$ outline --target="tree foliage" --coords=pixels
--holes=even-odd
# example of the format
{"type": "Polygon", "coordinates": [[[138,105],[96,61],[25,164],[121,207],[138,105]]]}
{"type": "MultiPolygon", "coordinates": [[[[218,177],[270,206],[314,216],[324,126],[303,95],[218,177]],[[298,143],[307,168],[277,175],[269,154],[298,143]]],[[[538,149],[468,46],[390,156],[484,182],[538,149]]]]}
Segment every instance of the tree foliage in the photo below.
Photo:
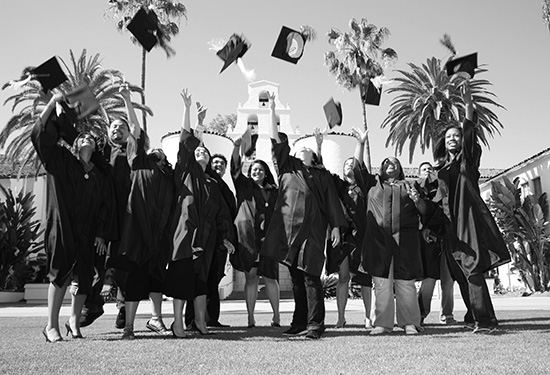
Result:
{"type": "MultiPolygon", "coordinates": [[[[401,75],[392,79],[396,84],[388,89],[388,93],[396,93],[387,116],[380,127],[389,129],[389,134],[385,146],[394,146],[396,155],[401,155],[406,143],[409,142],[409,162],[411,162],[418,145],[423,153],[440,137],[443,130],[449,125],[453,124],[458,125],[463,121],[465,114],[465,108],[461,93],[461,88],[465,80],[464,76],[458,75],[448,76],[441,61],[433,56],[420,66],[409,62],[410,71],[396,70],[401,75]]],[[[473,100],[478,116],[478,136],[480,143],[489,146],[487,136],[494,137],[503,126],[497,116],[489,107],[505,108],[495,101],[496,95],[487,89],[492,85],[489,81],[484,79],[475,78],[470,80],[470,86],[473,100]]],[[[488,70],[482,66],[476,69],[476,77],[488,70]]]]}
{"type": "Polygon", "coordinates": [[[543,0],[542,3],[542,15],[543,21],[549,30],[550,32],[550,0],[543,0]]]}
{"type": "Polygon", "coordinates": [[[502,233],[505,241],[512,256],[513,267],[518,270],[525,284],[533,291],[550,291],[550,228],[548,220],[548,204],[545,192],[538,200],[531,194],[522,199],[520,195],[521,190],[505,176],[502,182],[492,182],[489,206],[502,233]]]}
{"type": "MultiPolygon", "coordinates": [[[[117,118],[126,118],[126,112],[123,100],[118,93],[121,85],[124,81],[124,76],[120,71],[111,69],[103,69],[99,54],[88,57],[85,48],[77,59],[70,49],[70,65],[67,65],[63,59],[59,58],[66,71],[68,79],[56,89],[66,94],[82,84],[87,84],[99,102],[100,107],[98,111],[79,121],[75,125],[78,131],[90,131],[97,137],[106,141],[107,130],[111,121],[117,118]]],[[[33,79],[20,88],[18,92],[10,96],[5,100],[4,105],[10,104],[13,115],[0,133],[0,147],[6,146],[5,152],[7,161],[13,164],[22,163],[21,169],[27,163],[34,163],[38,168],[39,162],[35,150],[30,140],[30,134],[34,125],[45,107],[49,99],[48,95],[44,93],[39,82],[33,79]]],[[[133,103],[136,109],[152,114],[150,109],[137,103],[133,103]]],[[[129,84],[129,91],[141,93],[141,87],[129,84]]]]}
{"type": "Polygon", "coordinates": [[[216,132],[221,134],[226,135],[229,129],[233,130],[236,124],[237,120],[237,114],[231,114],[223,116],[218,113],[216,117],[210,121],[210,123],[206,126],[206,130],[216,132]]]}

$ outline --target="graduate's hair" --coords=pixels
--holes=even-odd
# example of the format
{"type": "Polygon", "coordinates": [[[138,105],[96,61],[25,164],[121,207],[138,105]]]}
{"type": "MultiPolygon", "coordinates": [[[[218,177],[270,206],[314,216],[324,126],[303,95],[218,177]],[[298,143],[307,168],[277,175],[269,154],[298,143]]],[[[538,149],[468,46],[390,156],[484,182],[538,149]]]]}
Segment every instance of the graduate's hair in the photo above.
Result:
{"type": "Polygon", "coordinates": [[[397,158],[393,157],[386,157],[381,163],[379,173],[383,180],[387,179],[387,175],[383,167],[384,167],[384,163],[389,160],[392,159],[396,162],[399,169],[399,175],[397,179],[400,180],[404,180],[405,178],[403,168],[400,162],[397,158]]]}
{"type": "Polygon", "coordinates": [[[263,185],[265,188],[266,184],[272,185],[273,187],[277,187],[276,186],[275,180],[267,163],[260,159],[254,159],[249,166],[247,175],[250,179],[251,175],[251,171],[254,164],[261,164],[264,169],[265,173],[265,177],[262,185],[263,185]]]}
{"type": "Polygon", "coordinates": [[[456,124],[452,124],[447,126],[440,134],[439,138],[435,141],[433,152],[433,156],[435,163],[435,168],[439,169],[445,165],[448,159],[448,152],[446,148],[445,141],[445,136],[447,132],[451,129],[457,129],[461,135],[462,139],[464,135],[462,127],[456,124]]]}
{"type": "Polygon", "coordinates": [[[218,158],[223,160],[226,166],[228,165],[228,161],[226,157],[222,154],[216,153],[211,156],[210,162],[212,162],[213,159],[218,158]]]}
{"type": "Polygon", "coordinates": [[[97,137],[95,136],[90,132],[82,132],[77,135],[77,136],[73,142],[72,147],[72,151],[74,155],[78,157],[79,152],[80,150],[78,146],[78,141],[84,137],[88,137],[92,138],[95,144],[94,151],[98,151],[99,149],[99,144],[100,144],[97,137]]]}

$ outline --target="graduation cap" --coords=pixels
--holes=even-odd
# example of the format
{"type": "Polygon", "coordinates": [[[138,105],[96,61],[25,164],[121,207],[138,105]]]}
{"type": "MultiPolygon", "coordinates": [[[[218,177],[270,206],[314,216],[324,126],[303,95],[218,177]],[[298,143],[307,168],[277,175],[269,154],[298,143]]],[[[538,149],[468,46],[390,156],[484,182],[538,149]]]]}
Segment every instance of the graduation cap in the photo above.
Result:
{"type": "Polygon", "coordinates": [[[470,78],[474,78],[475,70],[477,67],[477,52],[472,54],[468,55],[454,59],[448,61],[445,65],[448,77],[453,75],[457,73],[464,72],[469,74],[470,78]]]}
{"type": "Polygon", "coordinates": [[[54,56],[39,66],[31,70],[32,78],[36,78],[42,86],[45,93],[52,89],[57,87],[67,80],[67,77],[63,71],[56,57],[54,56]]]}
{"type": "Polygon", "coordinates": [[[285,26],[283,26],[277,40],[272,53],[271,56],[296,64],[303,54],[306,39],[301,32],[292,29],[285,26]]]}
{"type": "Polygon", "coordinates": [[[76,114],[77,119],[81,119],[91,114],[99,109],[99,103],[88,86],[87,84],[82,84],[64,96],[69,106],[76,114]]]}
{"type": "Polygon", "coordinates": [[[158,43],[158,39],[162,34],[158,25],[158,18],[153,10],[146,11],[142,6],[127,25],[127,29],[131,32],[138,41],[148,52],[158,43]]]}
{"type": "Polygon", "coordinates": [[[328,124],[331,129],[335,126],[338,126],[342,124],[342,118],[343,118],[341,105],[339,102],[335,102],[332,96],[327,103],[323,107],[328,124]]]}
{"type": "Polygon", "coordinates": [[[378,106],[380,103],[382,88],[378,89],[374,83],[370,80],[368,80],[367,84],[361,84],[360,87],[362,101],[367,104],[378,106]]]}
{"type": "Polygon", "coordinates": [[[234,62],[236,62],[238,58],[242,58],[247,51],[250,47],[250,44],[243,37],[236,34],[233,34],[228,41],[216,54],[225,62],[220,72],[221,73],[226,69],[234,62]]]}

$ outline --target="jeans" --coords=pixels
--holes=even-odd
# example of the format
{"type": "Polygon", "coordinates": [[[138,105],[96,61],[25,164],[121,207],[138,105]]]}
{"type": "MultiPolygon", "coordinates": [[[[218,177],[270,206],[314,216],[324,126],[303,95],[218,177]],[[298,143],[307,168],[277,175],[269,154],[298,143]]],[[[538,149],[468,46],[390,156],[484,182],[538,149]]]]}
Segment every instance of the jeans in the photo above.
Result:
{"type": "Polygon", "coordinates": [[[306,273],[294,267],[289,267],[290,274],[293,284],[293,292],[295,304],[291,327],[307,328],[308,331],[317,331],[322,332],[325,330],[324,323],[325,314],[324,295],[323,289],[320,277],[306,273]]]}
{"type": "Polygon", "coordinates": [[[388,279],[384,278],[373,276],[373,280],[375,295],[375,301],[374,320],[372,324],[375,327],[383,327],[389,329],[393,329],[395,316],[397,316],[397,324],[402,327],[408,325],[420,326],[420,311],[416,293],[415,280],[394,280],[393,261],[392,259],[388,279]]]}
{"type": "MultiPolygon", "coordinates": [[[[454,304],[454,281],[450,273],[446,258],[442,255],[440,266],[441,303],[440,312],[440,318],[454,318],[453,314],[454,304]]],[[[431,278],[427,278],[422,280],[418,296],[420,311],[422,320],[429,315],[431,308],[431,302],[433,295],[434,288],[436,283],[436,279],[431,278]]]]}

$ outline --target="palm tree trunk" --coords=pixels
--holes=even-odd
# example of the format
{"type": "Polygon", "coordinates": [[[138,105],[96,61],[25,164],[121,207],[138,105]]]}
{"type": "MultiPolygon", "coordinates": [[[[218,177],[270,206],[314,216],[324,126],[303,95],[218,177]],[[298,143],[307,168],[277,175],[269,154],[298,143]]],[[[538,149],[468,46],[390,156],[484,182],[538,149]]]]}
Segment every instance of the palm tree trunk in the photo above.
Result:
{"type": "MultiPolygon", "coordinates": [[[[142,48],[142,59],[141,80],[141,86],[143,90],[142,94],[141,95],[141,99],[142,105],[146,106],[145,105],[145,89],[146,67],[146,60],[147,52],[145,48],[142,48]]],[[[142,110],[142,117],[143,129],[146,133],[147,131],[146,112],[142,110]]]]}
{"type": "MultiPolygon", "coordinates": [[[[372,173],[371,164],[370,146],[368,134],[367,135],[365,142],[365,152],[364,161],[365,165],[368,169],[369,172],[372,173]]],[[[367,115],[366,108],[366,104],[365,104],[361,95],[361,91],[359,90],[360,99],[362,107],[363,119],[364,131],[368,131],[367,115]]]]}

